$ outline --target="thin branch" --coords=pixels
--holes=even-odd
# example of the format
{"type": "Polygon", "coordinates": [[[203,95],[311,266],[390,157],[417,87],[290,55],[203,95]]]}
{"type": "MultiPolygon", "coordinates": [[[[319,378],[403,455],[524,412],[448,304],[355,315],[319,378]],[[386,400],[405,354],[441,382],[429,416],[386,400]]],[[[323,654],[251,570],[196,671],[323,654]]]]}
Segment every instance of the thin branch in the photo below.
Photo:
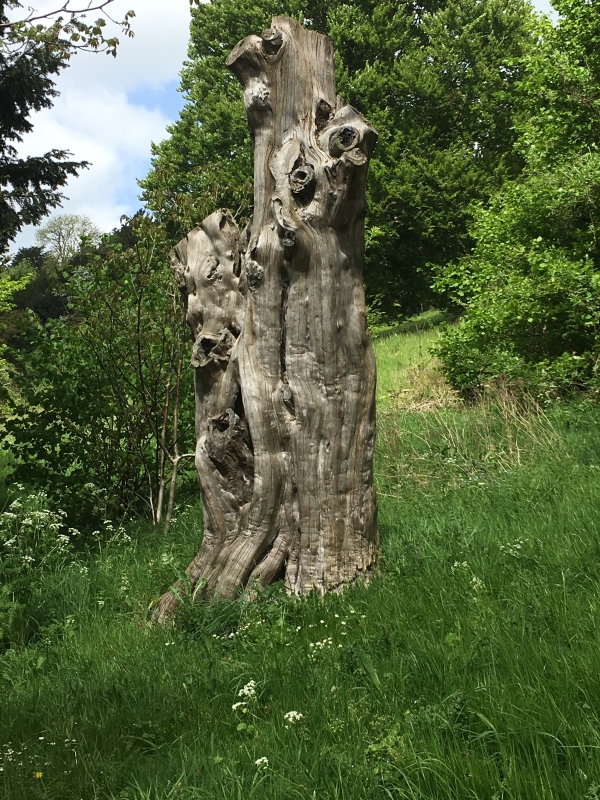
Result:
{"type": "Polygon", "coordinates": [[[19,20],[8,21],[0,24],[0,29],[10,28],[25,23],[31,23],[46,19],[50,20],[58,14],[67,13],[72,17],[78,15],[83,15],[89,12],[98,11],[105,13],[108,18],[116,24],[120,25],[123,23],[116,23],[104,10],[108,5],[112,4],[115,0],[108,0],[92,5],[93,0],[90,0],[86,8],[80,9],[69,9],[71,0],[67,0],[61,8],[35,16],[35,9],[30,8],[30,16],[19,20]]]}

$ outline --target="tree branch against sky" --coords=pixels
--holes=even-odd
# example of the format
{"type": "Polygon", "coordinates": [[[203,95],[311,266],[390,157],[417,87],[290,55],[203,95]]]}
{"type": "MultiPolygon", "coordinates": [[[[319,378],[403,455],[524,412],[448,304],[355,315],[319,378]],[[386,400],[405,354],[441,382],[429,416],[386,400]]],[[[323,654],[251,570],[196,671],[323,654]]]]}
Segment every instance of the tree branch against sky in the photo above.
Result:
{"type": "MultiPolygon", "coordinates": [[[[55,99],[54,108],[35,114],[33,132],[26,137],[18,151],[25,156],[53,146],[71,151],[75,160],[88,160],[90,165],[77,180],[71,180],[63,192],[69,199],[63,202],[61,212],[87,215],[105,232],[119,225],[120,216],[134,214],[140,206],[137,179],[145,175],[149,167],[151,142],[165,138],[167,125],[176,119],[183,101],[177,90],[179,82],[178,74],[187,54],[190,14],[188,0],[117,0],[108,9],[113,19],[121,19],[132,6],[136,11],[134,39],[122,37],[117,59],[74,58],[56,82],[60,96],[55,99]]],[[[18,239],[13,249],[35,244],[35,230],[29,227],[18,239]]],[[[42,11],[51,11],[60,6],[60,0],[30,0],[30,4],[42,11]]],[[[84,5],[77,0],[77,7],[84,5]]]]}
{"type": "Polygon", "coordinates": [[[0,34],[3,38],[2,45],[3,53],[12,56],[17,55],[34,43],[44,43],[61,48],[66,55],[81,50],[96,52],[100,51],[115,56],[120,40],[115,36],[106,36],[104,31],[115,27],[126,36],[132,38],[131,20],[135,15],[134,10],[127,10],[121,20],[117,20],[110,12],[115,0],[84,0],[78,1],[66,0],[60,5],[56,5],[56,0],[49,5],[47,3],[37,7],[25,6],[18,0],[8,0],[3,4],[6,17],[0,24],[0,34]],[[101,14],[96,20],[91,20],[88,15],[95,13],[101,14]]]}
{"type": "Polygon", "coordinates": [[[106,0],[95,4],[91,1],[76,8],[72,4],[71,0],[68,0],[59,7],[49,11],[39,12],[35,9],[31,7],[27,7],[27,13],[19,15],[17,19],[2,23],[0,28],[4,29],[13,27],[21,22],[30,23],[41,21],[55,20],[58,16],[66,13],[72,16],[78,16],[95,11],[100,11],[113,21],[105,9],[115,1],[113,0],[106,0]]]}

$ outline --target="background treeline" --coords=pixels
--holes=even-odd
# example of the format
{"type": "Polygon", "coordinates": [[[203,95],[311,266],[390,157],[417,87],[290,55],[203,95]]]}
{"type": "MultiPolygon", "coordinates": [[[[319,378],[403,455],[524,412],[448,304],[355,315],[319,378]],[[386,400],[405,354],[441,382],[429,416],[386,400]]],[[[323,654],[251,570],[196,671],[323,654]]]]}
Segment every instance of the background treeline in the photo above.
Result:
{"type": "Polygon", "coordinates": [[[230,206],[242,221],[251,214],[252,164],[240,89],[223,64],[236,40],[269,24],[272,15],[288,13],[332,37],[336,48],[339,92],[374,124],[381,135],[370,172],[365,279],[373,320],[411,314],[433,305],[461,319],[457,327],[450,328],[438,350],[447,379],[468,396],[498,377],[548,400],[575,390],[597,390],[599,285],[596,235],[600,109],[600,8],[586,0],[556,0],[560,21],[556,27],[532,14],[529,4],[520,0],[404,3],[361,0],[319,3],[241,2],[233,5],[217,0],[194,11],[189,61],[181,75],[187,104],[168,139],[154,149],[154,169],[141,185],[149,192],[162,179],[175,191],[195,197],[194,220],[218,205],[230,206]]]}
{"type": "MultiPolygon", "coordinates": [[[[547,400],[598,388],[599,261],[596,231],[600,160],[600,8],[583,0],[557,0],[558,26],[535,14],[526,0],[424,0],[420,3],[389,0],[238,0],[216,0],[193,8],[189,59],[181,72],[185,106],[167,139],[154,147],[152,170],[141,183],[145,209],[106,238],[82,227],[75,246],[61,249],[46,225],[38,246],[4,259],[0,279],[0,304],[5,446],[13,458],[14,477],[55,494],[74,517],[88,520],[150,508],[155,523],[171,517],[177,475],[193,478],[189,454],[193,448],[193,394],[184,319],[170,275],[169,252],[174,243],[216,207],[229,206],[242,226],[252,213],[252,153],[239,85],[224,63],[236,41],[269,26],[272,15],[287,14],[330,36],[336,47],[338,91],[376,126],[380,138],[370,171],[365,278],[372,322],[390,322],[436,306],[452,320],[437,349],[446,378],[467,398],[497,379],[547,400]]],[[[23,106],[27,112],[48,103],[60,63],[36,57],[29,72],[44,78],[23,106]]],[[[0,209],[6,244],[18,233],[20,216],[0,209]]],[[[81,168],[58,155],[64,173],[81,168]]],[[[36,218],[56,204],[52,193],[36,218]]],[[[18,125],[26,131],[26,114],[18,125]]]]}

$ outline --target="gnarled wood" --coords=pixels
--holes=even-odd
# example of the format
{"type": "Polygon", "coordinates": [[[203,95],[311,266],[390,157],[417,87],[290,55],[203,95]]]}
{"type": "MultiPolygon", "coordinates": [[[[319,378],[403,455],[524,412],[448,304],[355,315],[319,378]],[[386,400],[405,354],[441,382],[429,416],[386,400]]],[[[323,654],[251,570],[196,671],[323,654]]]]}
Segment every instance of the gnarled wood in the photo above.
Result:
{"type": "MultiPolygon", "coordinates": [[[[193,584],[201,579],[208,591],[229,598],[256,578],[266,585],[281,576],[291,593],[328,592],[367,575],[377,557],[378,539],[372,465],[375,431],[375,359],[367,329],[362,278],[366,174],[377,135],[369,124],[335,94],[332,42],[326,37],[308,30],[287,17],[276,17],[262,36],[249,36],[235,47],[226,63],[242,83],[255,156],[255,204],[253,221],[240,239],[227,212],[216,212],[177,247],[177,275],[188,297],[188,318],[195,337],[198,448],[196,458],[205,509],[205,535],[201,551],[188,570],[193,584]]],[[[173,594],[162,599],[159,615],[173,608],[173,594]]]]}

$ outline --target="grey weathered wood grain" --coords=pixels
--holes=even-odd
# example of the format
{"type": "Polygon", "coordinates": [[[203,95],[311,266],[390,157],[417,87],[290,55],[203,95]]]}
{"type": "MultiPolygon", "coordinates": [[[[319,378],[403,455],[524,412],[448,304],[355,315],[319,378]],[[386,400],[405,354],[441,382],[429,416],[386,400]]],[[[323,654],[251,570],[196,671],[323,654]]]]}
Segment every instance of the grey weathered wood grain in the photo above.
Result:
{"type": "MultiPolygon", "coordinates": [[[[241,237],[228,211],[213,213],[175,249],[176,275],[187,298],[188,320],[195,337],[193,363],[196,368],[197,464],[205,510],[205,535],[201,550],[187,571],[191,581],[220,596],[231,597],[256,579],[265,584],[282,577],[290,593],[328,592],[369,574],[377,557],[378,537],[372,463],[375,433],[375,360],[367,328],[362,273],[364,248],[365,186],[369,159],[377,138],[374,130],[355,110],[336,97],[332,42],[286,17],[274,17],[271,29],[258,36],[249,36],[236,46],[226,62],[244,87],[244,98],[254,146],[254,217],[241,237]]],[[[176,597],[169,592],[160,602],[159,618],[173,609],[176,597]]]]}

